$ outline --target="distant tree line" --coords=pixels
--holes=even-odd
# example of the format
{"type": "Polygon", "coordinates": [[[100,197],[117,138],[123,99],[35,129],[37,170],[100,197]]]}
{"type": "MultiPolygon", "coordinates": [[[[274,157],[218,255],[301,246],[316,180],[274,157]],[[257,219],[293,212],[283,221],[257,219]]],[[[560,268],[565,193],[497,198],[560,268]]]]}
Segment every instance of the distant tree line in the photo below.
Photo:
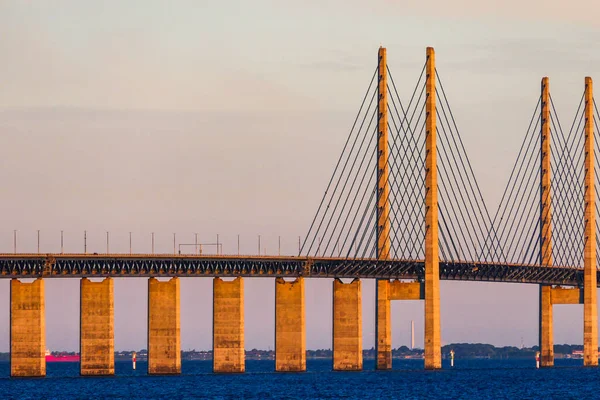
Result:
{"type": "MultiPolygon", "coordinates": [[[[496,359],[519,358],[534,358],[537,351],[539,351],[539,346],[528,347],[520,348],[512,346],[496,347],[490,344],[474,343],[457,343],[448,345],[442,347],[442,353],[446,358],[452,349],[455,354],[455,358],[492,358],[496,359]]],[[[583,345],[574,345],[563,344],[559,345],[554,345],[554,352],[556,356],[569,355],[574,351],[578,351],[583,350],[583,345]]]]}
{"type": "MultiPolygon", "coordinates": [[[[494,359],[521,358],[534,358],[539,346],[520,348],[512,346],[496,347],[490,344],[474,343],[454,343],[442,347],[443,358],[448,358],[451,350],[455,352],[455,358],[490,358],[494,359]]],[[[410,349],[406,345],[392,350],[392,358],[422,358],[424,353],[424,349],[410,349]]],[[[183,360],[212,360],[212,350],[205,351],[188,350],[180,352],[183,360]]],[[[275,354],[274,350],[265,350],[254,349],[246,351],[246,358],[251,360],[266,359],[274,359],[275,354]]],[[[583,351],[583,345],[575,345],[562,344],[554,346],[554,351],[557,356],[569,355],[576,351],[583,351]]],[[[315,350],[307,350],[306,355],[308,359],[323,358],[332,358],[333,354],[331,349],[319,349],[315,350]]],[[[115,360],[131,360],[134,351],[117,351],[115,355],[115,360]]],[[[363,350],[363,358],[368,359],[376,358],[375,348],[363,350]]],[[[147,350],[143,349],[136,352],[137,361],[143,361],[147,359],[147,350]]],[[[10,352],[0,353],[0,361],[6,362],[10,360],[10,352]]],[[[52,352],[53,355],[75,355],[77,352],[52,352]]]]}

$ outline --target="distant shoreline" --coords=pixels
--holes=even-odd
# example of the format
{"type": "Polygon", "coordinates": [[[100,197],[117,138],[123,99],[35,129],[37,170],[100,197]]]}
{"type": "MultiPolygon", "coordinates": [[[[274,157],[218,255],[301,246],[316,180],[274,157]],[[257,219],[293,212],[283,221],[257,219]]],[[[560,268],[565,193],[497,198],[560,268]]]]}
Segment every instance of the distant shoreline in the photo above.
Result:
{"type": "MultiPolygon", "coordinates": [[[[497,347],[490,344],[472,343],[453,343],[442,347],[442,357],[447,359],[452,349],[456,359],[533,359],[539,350],[538,346],[520,348],[512,346],[497,347]]],[[[563,344],[554,346],[555,358],[581,358],[582,345],[573,345],[563,344]]],[[[412,349],[402,346],[392,350],[392,359],[423,359],[423,349],[412,349]]],[[[188,350],[180,352],[182,360],[212,360],[212,350],[204,351],[188,350]]],[[[275,350],[263,350],[253,349],[246,351],[246,360],[274,360],[275,350]]],[[[333,354],[331,349],[318,349],[306,351],[306,359],[331,359],[333,354]]],[[[119,351],[115,352],[115,361],[131,361],[134,351],[119,351]]],[[[375,348],[363,349],[363,359],[371,360],[376,358],[375,348]]],[[[135,351],[138,362],[147,360],[147,351],[143,349],[135,351]]],[[[77,352],[51,351],[51,355],[77,355],[77,352]]],[[[0,361],[10,361],[10,353],[4,351],[0,356],[0,361]]]]}

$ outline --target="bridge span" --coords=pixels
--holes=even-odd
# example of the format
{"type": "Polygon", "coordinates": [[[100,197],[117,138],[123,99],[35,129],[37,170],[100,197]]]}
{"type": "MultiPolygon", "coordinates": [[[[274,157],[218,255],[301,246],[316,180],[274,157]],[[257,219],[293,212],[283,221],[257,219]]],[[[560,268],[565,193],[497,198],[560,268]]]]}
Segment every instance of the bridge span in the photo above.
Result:
{"type": "Polygon", "coordinates": [[[391,369],[391,300],[424,300],[424,368],[441,369],[440,280],[524,283],[539,285],[539,339],[542,367],[553,367],[553,304],[583,304],[584,366],[598,366],[598,321],[597,298],[599,253],[600,175],[598,161],[600,134],[595,127],[600,119],[591,77],[585,78],[584,92],[570,131],[564,133],[550,94],[549,78],[543,78],[536,107],[499,206],[493,218],[484,200],[435,65],[435,49],[427,47],[426,60],[408,106],[404,107],[387,64],[386,48],[379,48],[377,66],[347,140],[297,257],[153,254],[0,254],[0,278],[11,278],[10,315],[11,376],[46,376],[44,283],[47,278],[80,278],[80,375],[114,375],[114,311],[113,284],[115,277],[145,277],[148,281],[148,374],[179,374],[181,369],[179,278],[184,277],[211,277],[213,281],[213,371],[225,373],[244,372],[244,277],[275,278],[275,370],[280,371],[306,371],[305,293],[304,284],[306,278],[333,278],[333,370],[362,370],[362,302],[361,279],[376,279],[376,369],[391,369]],[[35,278],[31,284],[20,281],[25,278],[35,278]],[[352,283],[344,283],[341,278],[352,278],[352,283]]]}
{"type": "MultiPolygon", "coordinates": [[[[377,354],[385,358],[381,362],[386,369],[391,368],[391,300],[425,300],[425,266],[423,260],[387,260],[320,257],[142,254],[0,254],[0,278],[11,278],[11,375],[16,376],[45,376],[45,297],[44,283],[47,278],[80,278],[80,374],[85,375],[114,375],[114,307],[113,278],[148,278],[148,372],[152,374],[176,374],[181,372],[179,277],[213,277],[213,366],[215,372],[241,372],[245,370],[244,347],[244,277],[275,278],[276,371],[304,371],[306,367],[304,278],[333,278],[333,369],[338,370],[362,370],[362,279],[377,279],[377,327],[385,326],[388,345],[377,354]],[[24,283],[19,280],[35,277],[34,283],[24,283]],[[341,278],[352,278],[352,283],[344,283],[341,278]]],[[[550,285],[575,286],[571,289],[551,287],[552,304],[580,304],[584,279],[583,270],[569,267],[548,267],[532,265],[441,261],[440,280],[526,283],[550,285]]]]}
{"type": "MultiPolygon", "coordinates": [[[[389,279],[425,281],[424,260],[387,260],[333,257],[225,255],[122,254],[0,254],[0,278],[34,278],[167,277],[259,277],[306,278],[389,279]]],[[[566,266],[549,266],[440,260],[440,280],[456,281],[505,282],[573,286],[583,286],[583,269],[566,266]]]]}

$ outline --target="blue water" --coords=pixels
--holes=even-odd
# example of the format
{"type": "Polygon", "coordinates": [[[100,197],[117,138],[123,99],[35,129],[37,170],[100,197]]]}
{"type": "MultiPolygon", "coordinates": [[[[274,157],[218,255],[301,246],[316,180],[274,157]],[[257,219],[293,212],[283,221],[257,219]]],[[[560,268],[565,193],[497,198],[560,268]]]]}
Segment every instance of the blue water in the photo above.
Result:
{"type": "Polygon", "coordinates": [[[331,372],[331,360],[308,360],[306,373],[274,373],[274,361],[250,361],[246,363],[247,372],[243,374],[227,375],[212,374],[212,361],[183,361],[181,376],[147,376],[145,363],[138,362],[138,369],[133,372],[130,362],[116,362],[116,376],[103,378],[83,378],[78,376],[79,363],[51,363],[47,365],[47,378],[11,379],[9,364],[0,362],[0,398],[29,399],[101,398],[108,399],[183,399],[194,398],[227,399],[264,399],[275,398],[294,399],[317,398],[325,399],[338,398],[352,399],[381,398],[421,399],[426,398],[457,399],[533,399],[537,398],[592,399],[600,397],[600,368],[583,368],[581,360],[556,360],[556,368],[536,370],[532,360],[456,360],[456,366],[451,370],[444,360],[444,369],[437,371],[423,371],[423,360],[394,360],[394,371],[374,371],[374,361],[365,359],[365,372],[331,372]]]}

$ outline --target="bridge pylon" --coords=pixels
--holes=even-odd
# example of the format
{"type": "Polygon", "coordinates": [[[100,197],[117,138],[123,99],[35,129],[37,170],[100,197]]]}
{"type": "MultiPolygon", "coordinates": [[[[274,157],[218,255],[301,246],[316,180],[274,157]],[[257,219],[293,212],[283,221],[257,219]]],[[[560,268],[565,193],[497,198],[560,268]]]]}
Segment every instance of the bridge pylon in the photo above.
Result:
{"type": "MultiPolygon", "coordinates": [[[[540,255],[539,260],[542,266],[552,266],[552,235],[551,184],[550,107],[550,96],[549,77],[544,77],[541,82],[541,98],[540,119],[541,123],[540,132],[540,154],[541,158],[540,173],[540,255]]],[[[539,343],[542,367],[550,367],[554,365],[553,335],[553,320],[552,285],[540,285],[539,292],[539,343]]]]}
{"type": "Polygon", "coordinates": [[[584,284],[583,291],[584,313],[584,366],[598,366],[598,326],[597,293],[596,224],[596,207],[595,203],[596,197],[595,185],[594,128],[594,116],[593,83],[591,77],[586,77],[584,100],[585,104],[584,151],[584,220],[585,224],[584,231],[584,284]]]}
{"type": "Polygon", "coordinates": [[[427,47],[426,76],[426,135],[425,142],[426,146],[425,165],[425,289],[425,369],[441,369],[441,333],[440,310],[439,265],[439,233],[438,214],[439,216],[437,169],[436,84],[435,51],[432,47],[427,47]]]}
{"type": "MultiPolygon", "coordinates": [[[[376,259],[381,260],[388,260],[390,251],[389,194],[388,163],[389,154],[388,139],[388,105],[387,60],[386,48],[380,47],[378,53],[378,72],[377,135],[377,187],[376,208],[377,212],[376,219],[376,259]]],[[[380,370],[391,369],[392,365],[391,350],[391,306],[388,297],[390,280],[385,279],[376,281],[376,347],[377,357],[376,368],[380,370]]]]}
{"type": "MultiPolygon", "coordinates": [[[[437,160],[437,127],[435,50],[429,46],[426,53],[425,110],[425,151],[424,224],[425,228],[424,243],[424,282],[419,283],[423,288],[424,296],[417,298],[425,300],[425,369],[441,369],[441,339],[439,273],[439,222],[437,160]]],[[[379,48],[378,82],[377,187],[377,225],[376,254],[378,260],[388,260],[390,256],[389,179],[388,174],[389,157],[388,146],[388,121],[386,48],[379,48]]],[[[392,294],[396,283],[386,279],[379,279],[376,286],[376,310],[377,361],[376,368],[380,370],[391,369],[392,365],[391,348],[391,300],[404,300],[413,298],[397,297],[392,294]]]]}
{"type": "MultiPolygon", "coordinates": [[[[553,287],[549,284],[540,285],[539,332],[539,341],[542,367],[550,367],[554,366],[553,333],[553,304],[584,304],[584,366],[598,366],[597,265],[596,217],[595,158],[595,139],[593,86],[591,78],[587,77],[585,83],[583,118],[584,159],[583,163],[584,177],[583,187],[584,191],[583,206],[583,231],[583,287],[569,288],[553,287]]],[[[541,160],[540,181],[539,262],[542,267],[552,267],[555,263],[552,254],[552,235],[551,182],[555,183],[553,190],[560,196],[560,175],[551,180],[554,171],[551,171],[551,130],[552,118],[550,113],[551,101],[548,78],[543,78],[542,83],[540,126],[541,160]]],[[[558,240],[565,237],[564,225],[561,232],[560,219],[561,209],[557,211],[559,218],[556,224],[558,240]]],[[[560,260],[560,255],[565,252],[565,246],[556,245],[561,251],[555,254],[559,264],[565,260],[560,260]]],[[[574,120],[577,121],[580,111],[574,120]]],[[[561,172],[559,167],[557,172],[561,172]]]]}

